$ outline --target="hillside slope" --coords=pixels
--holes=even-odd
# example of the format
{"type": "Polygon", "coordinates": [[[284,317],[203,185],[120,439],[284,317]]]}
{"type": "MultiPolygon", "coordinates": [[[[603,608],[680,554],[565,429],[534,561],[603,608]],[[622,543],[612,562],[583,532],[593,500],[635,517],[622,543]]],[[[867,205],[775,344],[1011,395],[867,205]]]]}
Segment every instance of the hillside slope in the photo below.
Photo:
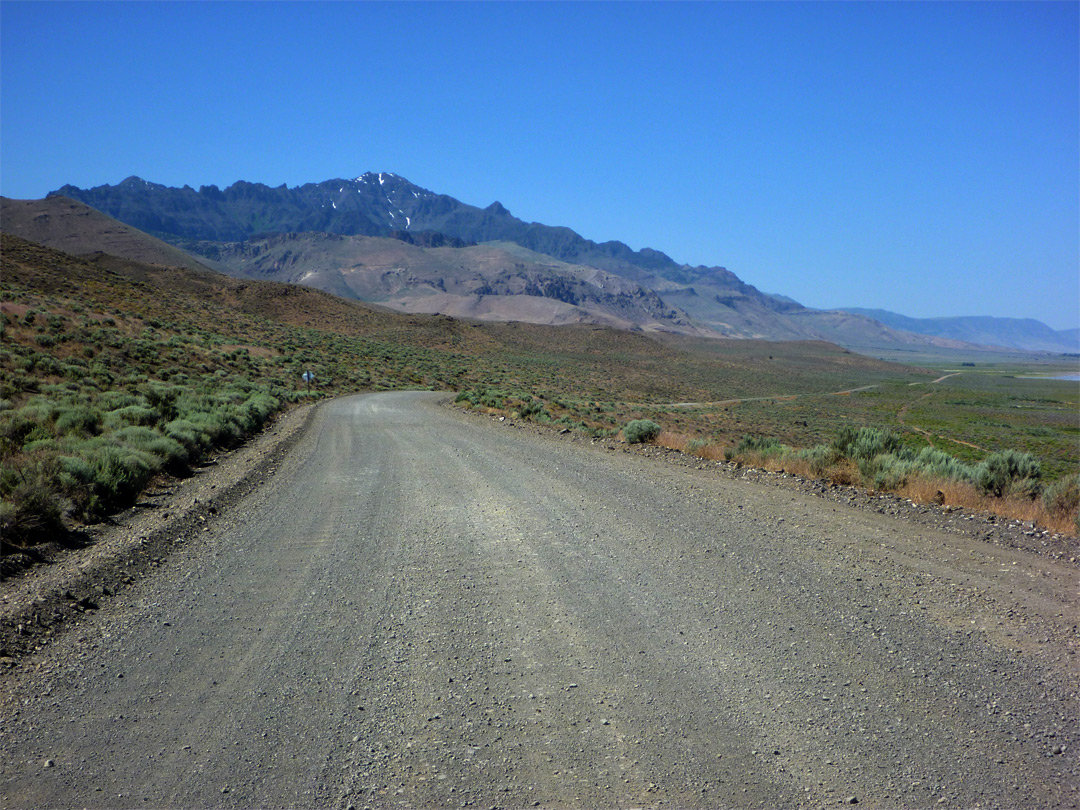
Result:
{"type": "Polygon", "coordinates": [[[874,319],[894,329],[971,343],[1039,352],[1052,352],[1075,353],[1080,351],[1080,338],[1075,329],[1058,331],[1035,319],[1026,319],[980,316],[969,316],[934,318],[913,318],[886,310],[846,307],[844,311],[874,319]]]}
{"type": "MultiPolygon", "coordinates": [[[[256,365],[272,360],[290,370],[313,364],[320,380],[340,379],[336,391],[364,389],[363,379],[387,387],[455,388],[480,384],[588,392],[588,396],[639,401],[651,399],[706,400],[801,390],[822,391],[910,374],[913,370],[847,352],[833,345],[805,343],[765,344],[692,338],[695,342],[670,344],[653,335],[586,324],[555,327],[525,323],[495,323],[398,312],[296,285],[234,278],[208,271],[149,265],[101,254],[83,259],[3,233],[0,252],[3,309],[19,322],[5,333],[9,349],[25,338],[26,352],[57,357],[81,369],[102,362],[103,350],[94,346],[94,360],[79,358],[84,338],[79,331],[47,348],[39,345],[37,326],[24,323],[26,310],[59,311],[68,327],[85,320],[99,325],[108,313],[129,323],[136,338],[152,319],[161,322],[146,338],[159,347],[175,335],[198,354],[220,358],[236,353],[227,345],[247,346],[251,355],[243,361],[256,365]]],[[[130,372],[126,342],[110,342],[109,366],[112,374],[130,372]]],[[[168,352],[158,349],[154,363],[169,367],[168,352]]],[[[12,369],[9,386],[25,375],[12,369]]],[[[17,400],[21,393],[13,388],[4,396],[17,400]]],[[[16,352],[2,355],[4,362],[16,360],[16,352]]],[[[62,374],[41,382],[60,382],[62,374]]]]}
{"type": "MultiPolygon", "coordinates": [[[[621,306],[617,315],[568,309],[558,296],[542,294],[537,301],[465,300],[450,292],[426,290],[425,284],[403,285],[403,297],[385,300],[403,310],[555,323],[594,321],[618,325],[625,319],[642,328],[693,331],[683,311],[691,316],[698,329],[729,337],[771,339],[826,339],[851,347],[910,346],[956,347],[956,342],[892,332],[869,318],[835,317],[761,292],[724,268],[680,265],[658,250],[635,251],[619,241],[593,243],[568,228],[523,222],[497,202],[483,209],[422,188],[392,173],[368,173],[351,180],[337,179],[290,188],[238,182],[222,190],[214,186],[172,188],[131,177],[116,186],[105,185],[86,190],[68,185],[53,193],[70,196],[148,232],[195,251],[209,260],[222,260],[228,272],[247,274],[252,265],[244,256],[262,248],[259,243],[266,233],[318,232],[350,236],[430,235],[420,239],[431,244],[434,233],[461,243],[496,242],[505,248],[512,245],[568,263],[601,269],[654,291],[664,300],[659,309],[651,302],[648,319],[635,318],[621,306]],[[254,244],[243,249],[234,244],[253,240],[254,244]],[[663,309],[676,311],[661,318],[663,309]]],[[[295,274],[341,295],[354,288],[306,250],[307,268],[290,256],[295,274]]],[[[559,290],[561,282],[555,278],[542,285],[533,277],[533,288],[559,290]]],[[[509,285],[495,286],[492,294],[521,295],[509,285]]]]}
{"type": "Polygon", "coordinates": [[[572,265],[510,245],[489,244],[460,247],[422,247],[398,239],[319,233],[269,235],[235,243],[199,243],[197,247],[233,276],[300,283],[350,298],[379,303],[401,311],[548,324],[595,323],[620,328],[707,334],[707,330],[694,327],[688,316],[665,303],[655,292],[616,275],[595,268],[572,265]]]}
{"type": "Polygon", "coordinates": [[[145,263],[193,269],[207,269],[208,264],[194,258],[187,252],[82,203],[62,196],[51,196],[41,200],[17,200],[0,197],[0,230],[27,240],[75,255],[84,255],[101,252],[145,263]]]}

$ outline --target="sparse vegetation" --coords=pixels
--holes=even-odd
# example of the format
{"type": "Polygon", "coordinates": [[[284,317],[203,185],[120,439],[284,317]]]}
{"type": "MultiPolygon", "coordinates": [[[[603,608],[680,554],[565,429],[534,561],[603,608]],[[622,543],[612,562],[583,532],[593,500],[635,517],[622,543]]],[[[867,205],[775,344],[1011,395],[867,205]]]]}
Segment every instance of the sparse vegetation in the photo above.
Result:
{"type": "MultiPolygon", "coordinates": [[[[845,428],[831,443],[804,448],[793,448],[771,437],[749,435],[724,453],[725,460],[827,480],[837,484],[865,486],[874,490],[896,492],[915,499],[991,510],[1007,515],[1019,515],[1062,532],[1077,532],[1080,501],[1080,476],[1065,477],[1044,489],[1040,483],[1041,465],[1032,455],[1010,451],[991,454],[978,463],[966,463],[932,446],[918,448],[905,444],[902,436],[892,431],[874,428],[845,428]]],[[[686,444],[682,449],[701,456],[706,446],[686,444]]]]}
{"type": "MultiPolygon", "coordinates": [[[[153,477],[162,472],[184,475],[210,452],[234,446],[261,428],[274,413],[293,402],[366,387],[432,386],[437,361],[418,346],[393,346],[391,342],[349,337],[223,306],[180,288],[163,297],[160,290],[95,263],[85,262],[4,236],[0,414],[0,527],[6,550],[58,536],[67,521],[91,521],[132,503],[153,477]],[[311,370],[317,383],[312,391],[300,380],[303,370],[311,370]],[[48,330],[49,342],[41,342],[41,330],[48,330]]],[[[204,281],[214,295],[233,292],[222,278],[223,291],[204,281]]],[[[190,286],[199,278],[181,274],[179,280],[190,286]]],[[[162,270],[163,283],[179,281],[162,270]]]]}
{"type": "Polygon", "coordinates": [[[1066,521],[1072,518],[1080,534],[1080,473],[1075,475],[1062,478],[1047,487],[1044,491],[1042,497],[1045,508],[1053,519],[1066,521]]]}
{"type": "Polygon", "coordinates": [[[127,503],[158,473],[182,474],[216,449],[230,447],[260,428],[276,411],[297,402],[353,391],[417,388],[456,390],[460,405],[599,437],[614,437],[639,421],[657,426],[648,440],[713,460],[724,458],[878,489],[929,490],[927,497],[978,502],[980,508],[1008,502],[1075,530],[1080,423],[1074,383],[1017,379],[1018,370],[967,372],[930,385],[941,374],[871,360],[822,343],[769,344],[648,336],[593,327],[546,327],[384,313],[309,290],[143,266],[106,257],[87,262],[4,235],[0,319],[0,519],[5,547],[54,537],[66,522],[95,519],[127,503]],[[315,377],[310,387],[300,376],[307,370],[315,377]]]}
{"type": "Polygon", "coordinates": [[[661,433],[661,426],[652,420],[644,419],[634,420],[626,424],[623,429],[623,435],[627,442],[631,444],[649,442],[656,438],[661,433]]]}
{"type": "Polygon", "coordinates": [[[1037,460],[1029,454],[1010,451],[991,454],[977,466],[975,473],[975,481],[984,493],[997,497],[1013,494],[1034,498],[1039,492],[1038,480],[1041,475],[1041,466],[1037,460]]]}

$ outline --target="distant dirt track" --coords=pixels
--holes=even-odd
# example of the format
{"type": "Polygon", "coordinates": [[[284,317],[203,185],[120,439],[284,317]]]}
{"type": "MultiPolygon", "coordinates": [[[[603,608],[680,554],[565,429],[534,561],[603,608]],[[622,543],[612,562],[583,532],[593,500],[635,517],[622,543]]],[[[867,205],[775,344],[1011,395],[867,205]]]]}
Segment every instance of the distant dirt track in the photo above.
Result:
{"type": "Polygon", "coordinates": [[[0,803],[4,807],[779,807],[974,807],[1077,807],[1080,797],[1076,566],[783,490],[504,430],[437,407],[438,395],[397,392],[327,402],[271,480],[212,521],[197,543],[184,544],[162,569],[5,675],[0,738],[0,803]]]}
{"type": "MultiPolygon", "coordinates": [[[[789,401],[799,398],[802,394],[780,394],[778,395],[749,397],[708,402],[685,402],[656,404],[642,403],[633,403],[634,407],[690,408],[723,407],[747,402],[770,401],[789,401]]],[[[873,389],[879,387],[874,384],[845,390],[833,392],[831,396],[842,396],[873,389]]]]}
{"type": "MultiPolygon", "coordinates": [[[[932,433],[925,429],[907,424],[906,417],[912,405],[933,395],[932,393],[927,393],[915,400],[904,404],[897,413],[897,419],[898,423],[925,436],[932,447],[935,439],[962,445],[983,452],[989,452],[985,448],[969,442],[932,433]]],[[[958,376],[962,372],[954,372],[943,376],[929,382],[928,384],[933,385],[951,377],[958,376]]],[[[922,383],[911,383],[914,385],[922,383]]]]}

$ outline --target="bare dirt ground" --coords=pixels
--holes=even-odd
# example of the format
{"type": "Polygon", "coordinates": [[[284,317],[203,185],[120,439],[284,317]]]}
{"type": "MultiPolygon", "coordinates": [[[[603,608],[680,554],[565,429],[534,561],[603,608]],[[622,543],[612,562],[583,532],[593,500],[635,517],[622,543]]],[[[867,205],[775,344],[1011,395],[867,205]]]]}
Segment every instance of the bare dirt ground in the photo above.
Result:
{"type": "Polygon", "coordinates": [[[855,492],[590,440],[556,441],[532,429],[448,411],[431,394],[403,393],[344,398],[287,418],[267,438],[175,485],[97,536],[96,543],[9,578],[0,589],[0,640],[5,652],[0,701],[0,803],[5,807],[723,807],[864,805],[874,807],[1076,807],[1080,802],[1080,638],[1076,541],[855,492]]]}

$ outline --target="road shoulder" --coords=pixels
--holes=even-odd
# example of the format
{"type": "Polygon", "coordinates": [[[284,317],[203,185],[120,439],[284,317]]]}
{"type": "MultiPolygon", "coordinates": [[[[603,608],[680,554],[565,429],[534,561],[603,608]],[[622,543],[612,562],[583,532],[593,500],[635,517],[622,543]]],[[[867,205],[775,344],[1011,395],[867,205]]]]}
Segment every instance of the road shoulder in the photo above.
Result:
{"type": "Polygon", "coordinates": [[[55,543],[32,551],[39,561],[22,570],[6,572],[0,592],[0,672],[17,665],[18,661],[49,643],[69,622],[100,608],[106,602],[164,565],[172,549],[196,543],[220,513],[266,481],[302,436],[316,413],[316,405],[304,405],[280,414],[262,432],[237,449],[210,458],[186,479],[161,479],[141,496],[137,505],[85,530],[83,546],[65,547],[55,543]]]}

